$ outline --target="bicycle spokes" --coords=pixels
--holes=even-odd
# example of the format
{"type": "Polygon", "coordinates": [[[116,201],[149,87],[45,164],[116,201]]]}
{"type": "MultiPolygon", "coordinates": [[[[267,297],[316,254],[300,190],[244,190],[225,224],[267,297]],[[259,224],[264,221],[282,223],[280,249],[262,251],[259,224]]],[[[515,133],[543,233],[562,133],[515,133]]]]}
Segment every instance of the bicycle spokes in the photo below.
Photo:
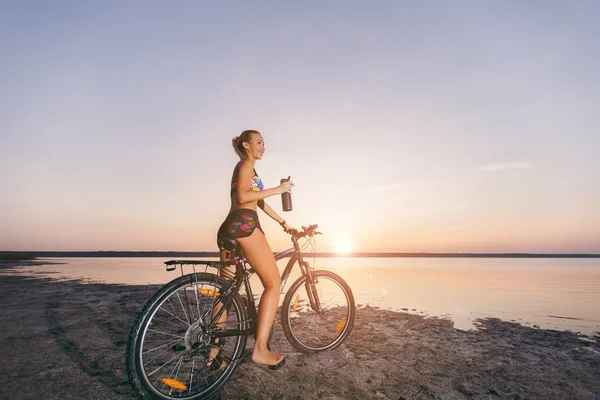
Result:
{"type": "Polygon", "coordinates": [[[203,281],[183,279],[158,297],[150,309],[145,311],[146,316],[142,323],[137,367],[144,387],[157,398],[174,398],[194,396],[203,393],[209,393],[232,372],[236,365],[245,344],[245,337],[228,333],[247,330],[245,313],[240,297],[223,296],[223,292],[227,287],[226,281],[218,281],[213,278],[203,281]],[[232,338],[216,337],[217,333],[233,337],[232,338]],[[213,362],[218,358],[220,363],[213,362]]]}

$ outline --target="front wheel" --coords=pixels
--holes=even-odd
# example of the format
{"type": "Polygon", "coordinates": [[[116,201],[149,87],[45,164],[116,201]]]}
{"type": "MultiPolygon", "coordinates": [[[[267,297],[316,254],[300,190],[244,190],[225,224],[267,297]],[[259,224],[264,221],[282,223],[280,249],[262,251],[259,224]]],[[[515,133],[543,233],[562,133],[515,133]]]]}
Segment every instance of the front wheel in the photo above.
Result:
{"type": "Polygon", "coordinates": [[[312,286],[303,276],[292,284],[285,297],[282,304],[282,315],[281,319],[283,331],[291,345],[300,352],[308,353],[334,349],[339,346],[350,333],[352,328],[356,312],[354,299],[351,289],[341,277],[329,271],[319,270],[314,272],[315,279],[314,288],[318,296],[321,310],[314,310],[310,301],[308,292],[312,286]]]}

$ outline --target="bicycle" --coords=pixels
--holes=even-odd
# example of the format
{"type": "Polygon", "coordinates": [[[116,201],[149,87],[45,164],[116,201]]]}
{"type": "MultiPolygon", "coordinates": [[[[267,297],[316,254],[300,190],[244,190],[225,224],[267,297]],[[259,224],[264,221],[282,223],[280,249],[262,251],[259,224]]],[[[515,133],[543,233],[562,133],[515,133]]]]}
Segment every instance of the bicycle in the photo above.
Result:
{"type": "MultiPolygon", "coordinates": [[[[252,351],[244,351],[248,337],[256,332],[257,310],[249,279],[255,273],[243,256],[241,249],[235,240],[224,240],[218,245],[232,253],[232,261],[211,261],[173,260],[165,262],[168,272],[180,268],[182,276],[166,284],[146,303],[131,329],[127,346],[126,364],[129,381],[139,397],[145,399],[206,399],[216,396],[241,362],[252,351]],[[192,266],[194,272],[184,275],[183,266],[192,266]],[[204,272],[195,272],[198,265],[204,265],[204,272]],[[230,273],[227,268],[235,264],[235,273],[230,273]],[[226,312],[226,322],[221,318],[226,312]],[[217,272],[206,272],[210,269],[217,272]]],[[[282,302],[281,323],[286,338],[297,351],[308,353],[330,350],[339,346],[351,332],[356,312],[353,294],[347,283],[335,273],[324,270],[315,270],[303,257],[302,250],[314,242],[317,224],[290,231],[293,247],[274,255],[276,260],[291,257],[282,273],[280,290],[282,294],[294,265],[298,264],[302,275],[292,283],[282,302]],[[307,243],[301,247],[298,240],[307,237],[307,243]]]]}

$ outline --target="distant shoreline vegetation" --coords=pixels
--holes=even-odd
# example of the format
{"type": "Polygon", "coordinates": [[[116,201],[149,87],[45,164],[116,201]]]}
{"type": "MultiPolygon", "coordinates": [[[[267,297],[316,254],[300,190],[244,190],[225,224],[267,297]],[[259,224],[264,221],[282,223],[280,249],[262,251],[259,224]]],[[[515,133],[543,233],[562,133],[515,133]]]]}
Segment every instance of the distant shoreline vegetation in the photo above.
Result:
{"type": "Polygon", "coordinates": [[[0,252],[0,260],[5,261],[29,261],[37,259],[33,255],[29,253],[17,252],[0,252]]]}
{"type": "MultiPolygon", "coordinates": [[[[86,257],[124,258],[129,257],[151,257],[172,258],[183,257],[187,258],[192,257],[219,257],[219,252],[192,252],[170,251],[32,251],[24,252],[0,251],[0,260],[9,260],[13,261],[18,260],[33,260],[39,257],[61,257],[65,258],[86,257]]],[[[570,254],[566,253],[562,254],[544,253],[435,253],[415,252],[411,253],[407,252],[360,252],[348,253],[318,252],[314,254],[317,257],[342,257],[365,258],[370,257],[383,258],[404,257],[408,258],[412,257],[449,258],[600,258],[600,254],[570,254]]],[[[307,254],[313,256],[312,252],[307,254]]]]}

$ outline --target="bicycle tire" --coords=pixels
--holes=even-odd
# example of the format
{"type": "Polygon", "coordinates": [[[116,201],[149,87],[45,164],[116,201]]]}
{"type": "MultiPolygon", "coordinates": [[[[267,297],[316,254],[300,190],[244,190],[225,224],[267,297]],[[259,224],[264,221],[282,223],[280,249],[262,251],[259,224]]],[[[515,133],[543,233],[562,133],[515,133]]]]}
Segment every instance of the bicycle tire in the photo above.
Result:
{"type": "Polygon", "coordinates": [[[228,314],[226,329],[246,330],[248,322],[247,314],[240,295],[236,293],[230,297],[220,296],[230,284],[218,275],[203,273],[185,275],[170,282],[163,287],[146,303],[132,327],[129,336],[126,353],[126,365],[129,381],[138,397],[145,400],[201,399],[210,399],[215,397],[240,363],[246,344],[247,337],[243,335],[218,338],[219,345],[211,334],[212,309],[220,302],[225,305],[228,314]],[[219,347],[218,357],[210,353],[215,347],[219,347]],[[219,362],[218,368],[213,369],[211,359],[219,362]]]}
{"type": "Polygon", "coordinates": [[[319,314],[311,308],[307,292],[308,285],[304,277],[300,277],[291,285],[284,298],[282,305],[282,313],[281,320],[283,331],[291,345],[297,350],[304,353],[311,353],[335,349],[346,339],[351,332],[356,314],[354,296],[348,284],[339,276],[333,272],[322,270],[313,271],[317,280],[315,284],[324,313],[319,314]]]}

